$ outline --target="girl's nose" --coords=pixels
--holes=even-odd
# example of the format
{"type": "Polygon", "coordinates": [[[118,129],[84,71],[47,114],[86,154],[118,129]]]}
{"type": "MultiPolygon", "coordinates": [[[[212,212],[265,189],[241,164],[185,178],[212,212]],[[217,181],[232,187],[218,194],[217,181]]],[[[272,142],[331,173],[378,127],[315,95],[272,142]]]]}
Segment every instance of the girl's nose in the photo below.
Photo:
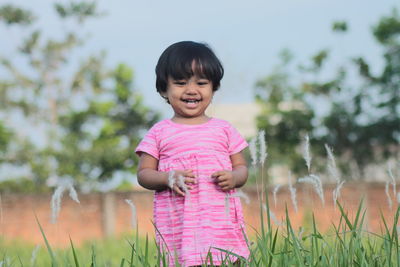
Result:
{"type": "Polygon", "coordinates": [[[194,83],[188,83],[186,89],[186,93],[190,93],[191,94],[196,93],[196,84],[194,83]]]}

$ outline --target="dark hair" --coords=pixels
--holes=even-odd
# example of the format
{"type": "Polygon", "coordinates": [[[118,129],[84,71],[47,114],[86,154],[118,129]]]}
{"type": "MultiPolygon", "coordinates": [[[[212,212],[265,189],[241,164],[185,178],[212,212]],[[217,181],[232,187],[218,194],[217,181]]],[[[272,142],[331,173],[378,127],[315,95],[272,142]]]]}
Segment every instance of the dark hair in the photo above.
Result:
{"type": "Polygon", "coordinates": [[[182,79],[188,79],[194,75],[210,80],[212,82],[213,90],[214,91],[218,90],[222,78],[224,74],[223,66],[212,50],[209,48],[207,44],[188,41],[182,41],[170,45],[161,55],[156,66],[155,73],[156,71],[156,88],[159,93],[167,91],[168,78],[170,77],[177,80],[182,79]]]}

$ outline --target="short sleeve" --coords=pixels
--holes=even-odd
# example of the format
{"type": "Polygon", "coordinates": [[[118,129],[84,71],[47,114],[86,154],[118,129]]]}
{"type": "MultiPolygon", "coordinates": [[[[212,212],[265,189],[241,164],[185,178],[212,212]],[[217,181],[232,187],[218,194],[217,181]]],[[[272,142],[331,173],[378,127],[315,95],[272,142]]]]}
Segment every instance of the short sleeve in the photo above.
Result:
{"type": "Polygon", "coordinates": [[[142,140],[137,147],[136,146],[135,152],[139,157],[143,151],[148,154],[149,154],[154,157],[154,158],[159,159],[159,151],[158,147],[159,147],[157,139],[156,128],[152,127],[146,134],[143,138],[142,140]]]}
{"type": "Polygon", "coordinates": [[[228,144],[229,155],[232,155],[238,153],[244,149],[248,146],[248,143],[246,141],[237,130],[233,126],[229,124],[228,130],[228,134],[229,146],[228,144]]]}

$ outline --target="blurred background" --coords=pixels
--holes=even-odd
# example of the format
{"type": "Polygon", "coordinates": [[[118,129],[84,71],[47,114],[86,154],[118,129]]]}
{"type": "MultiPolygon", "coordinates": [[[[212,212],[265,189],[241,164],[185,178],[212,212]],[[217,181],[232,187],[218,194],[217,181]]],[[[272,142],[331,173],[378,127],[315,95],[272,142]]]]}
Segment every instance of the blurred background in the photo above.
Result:
{"type": "MultiPolygon", "coordinates": [[[[71,233],[84,214],[97,211],[98,229],[82,239],[128,231],[130,224],[130,207],[123,200],[127,198],[137,199],[136,207],[149,214],[137,217],[151,226],[151,192],[142,190],[136,183],[137,156],[133,152],[144,133],[156,122],[172,115],[171,107],[156,93],[154,69],[159,56],[166,47],[177,41],[190,40],[208,43],[223,63],[226,73],[207,113],[233,123],[248,140],[264,129],[268,154],[263,179],[271,185],[288,183],[288,170],[292,172],[293,182],[308,173],[302,150],[305,136],[309,136],[312,159],[312,172],[318,173],[325,184],[333,183],[338,180],[328,174],[326,144],[332,148],[342,181],[393,182],[400,172],[400,6],[397,0],[368,1],[267,0],[235,1],[154,1],[29,1],[16,0],[0,2],[0,226],[5,237],[37,240],[41,238],[38,230],[24,234],[20,231],[35,224],[32,210],[42,210],[42,222],[48,222],[55,207],[57,193],[60,201],[63,192],[76,190],[81,197],[81,204],[72,202],[67,205],[80,214],[68,225],[68,214],[61,209],[60,218],[64,216],[65,227],[60,223],[54,230],[55,242],[66,243],[68,239],[60,236],[63,228],[66,234],[71,233]],[[116,211],[121,206],[125,207],[121,214],[116,211]],[[23,210],[30,215],[21,216],[23,210]],[[144,193],[150,197],[141,199],[144,193]]],[[[252,169],[247,189],[250,193],[260,170],[252,169]]],[[[382,192],[382,202],[386,204],[385,196],[382,192]]]]}

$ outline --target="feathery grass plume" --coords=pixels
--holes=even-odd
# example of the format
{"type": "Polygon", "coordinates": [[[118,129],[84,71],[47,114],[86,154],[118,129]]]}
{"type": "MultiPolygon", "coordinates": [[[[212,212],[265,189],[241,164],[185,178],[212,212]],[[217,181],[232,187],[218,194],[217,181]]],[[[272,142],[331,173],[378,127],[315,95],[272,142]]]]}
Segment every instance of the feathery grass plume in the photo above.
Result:
{"type": "Polygon", "coordinates": [[[340,178],[339,172],[337,168],[335,159],[333,153],[332,148],[325,144],[325,149],[326,149],[329,161],[328,162],[328,166],[327,164],[329,174],[334,178],[337,184],[339,184],[341,179],[340,178]]]}
{"type": "MultiPolygon", "coordinates": [[[[257,155],[257,137],[253,137],[250,142],[249,144],[249,148],[252,161],[252,165],[256,174],[257,171],[257,168],[256,168],[258,160],[257,155]]],[[[260,196],[258,183],[257,174],[255,176],[257,195],[258,201],[260,201],[260,196]]]]}
{"type": "Polygon", "coordinates": [[[174,174],[175,176],[175,171],[171,170],[173,171],[169,171],[168,176],[168,185],[170,189],[173,189],[173,187],[175,183],[175,179],[174,174]]]}
{"type": "Polygon", "coordinates": [[[346,181],[342,181],[340,182],[339,182],[333,192],[333,200],[335,210],[336,208],[336,204],[337,200],[340,196],[340,191],[342,187],[345,182],[346,181]]]}
{"type": "Polygon", "coordinates": [[[336,187],[333,192],[333,201],[334,207],[336,210],[336,204],[337,200],[340,196],[340,191],[345,181],[341,181],[340,175],[337,167],[335,159],[333,153],[332,148],[325,144],[325,148],[327,152],[329,161],[328,162],[328,172],[330,176],[334,178],[336,182],[336,187]]]}
{"type": "Polygon", "coordinates": [[[61,207],[61,200],[63,193],[66,189],[65,185],[63,184],[62,184],[58,186],[57,187],[52,196],[51,203],[51,208],[52,212],[51,221],[53,224],[57,222],[57,218],[59,214],[61,207]]]}
{"type": "Polygon", "coordinates": [[[78,195],[75,189],[72,184],[71,182],[68,186],[69,191],[69,195],[71,199],[78,203],[80,203],[79,198],[78,200],[78,195]]]}
{"type": "Polygon", "coordinates": [[[322,202],[323,206],[325,202],[324,200],[324,196],[323,192],[322,183],[320,179],[317,175],[311,174],[310,175],[305,177],[301,178],[298,179],[298,182],[309,183],[313,185],[314,189],[320,198],[322,202]]]}
{"type": "Polygon", "coordinates": [[[293,187],[292,182],[291,172],[289,171],[288,183],[288,187],[290,192],[292,203],[296,213],[298,212],[298,208],[296,194],[296,188],[293,187]]]}
{"type": "Polygon", "coordinates": [[[390,179],[391,177],[391,181],[393,192],[393,196],[396,196],[396,182],[393,174],[391,168],[391,167],[388,163],[388,167],[387,165],[388,171],[387,169],[390,179]]]}
{"type": "Polygon", "coordinates": [[[298,239],[301,240],[304,232],[304,228],[300,226],[299,229],[298,235],[298,239]]]}
{"type": "Polygon", "coordinates": [[[257,163],[257,147],[256,143],[257,141],[256,137],[254,137],[250,140],[249,145],[250,154],[252,161],[252,165],[255,167],[257,163]]]}
{"type": "Polygon", "coordinates": [[[36,245],[32,252],[31,256],[30,263],[31,266],[35,266],[35,264],[38,252],[41,246],[40,245],[36,245]]]}
{"type": "Polygon", "coordinates": [[[273,195],[275,207],[276,209],[277,199],[277,194],[282,185],[280,184],[279,184],[275,186],[273,191],[273,195]]]}
{"type": "Polygon", "coordinates": [[[265,131],[263,130],[261,130],[258,135],[258,139],[260,148],[259,155],[260,153],[260,159],[259,159],[261,164],[264,165],[266,159],[268,155],[267,152],[267,147],[265,139],[265,131]]]}
{"type": "Polygon", "coordinates": [[[250,204],[250,199],[242,190],[238,190],[233,194],[232,193],[231,197],[238,197],[243,198],[246,204],[250,204]]]}
{"type": "Polygon", "coordinates": [[[131,218],[132,228],[136,228],[137,222],[136,208],[133,202],[129,199],[125,199],[125,202],[130,206],[131,212],[131,218]]]}
{"type": "Polygon", "coordinates": [[[262,167],[261,170],[261,203],[263,202],[264,196],[264,189],[265,191],[264,184],[264,177],[263,173],[264,169],[264,164],[267,157],[267,148],[265,140],[265,131],[263,130],[261,130],[258,134],[259,147],[260,149],[259,153],[260,157],[259,159],[262,167]]]}
{"type": "Polygon", "coordinates": [[[190,193],[187,186],[184,181],[185,178],[181,175],[180,176],[179,174],[177,183],[178,187],[179,187],[183,190],[185,194],[190,194],[190,193]]]}
{"type": "Polygon", "coordinates": [[[386,193],[389,208],[392,209],[392,200],[389,193],[389,186],[390,182],[388,181],[386,181],[385,188],[385,195],[386,193]]]}
{"type": "Polygon", "coordinates": [[[184,181],[185,178],[181,175],[179,175],[178,178],[177,184],[179,188],[181,188],[183,190],[188,201],[190,200],[190,191],[184,181]]]}
{"type": "Polygon", "coordinates": [[[303,144],[303,157],[306,162],[306,165],[309,173],[310,173],[311,161],[310,144],[309,140],[309,136],[308,133],[305,137],[305,142],[303,144]]]}
{"type": "Polygon", "coordinates": [[[271,220],[276,224],[274,225],[281,226],[283,225],[283,223],[279,221],[274,213],[270,210],[269,211],[264,203],[263,206],[263,207],[266,212],[270,212],[269,213],[271,220]]]}
{"type": "Polygon", "coordinates": [[[52,196],[51,203],[51,208],[52,212],[51,221],[52,223],[56,223],[61,207],[61,199],[65,190],[69,190],[69,194],[71,198],[72,199],[78,203],[80,203],[76,192],[73,186],[73,184],[71,180],[67,180],[65,181],[61,181],[61,182],[57,187],[54,192],[52,196]]]}

